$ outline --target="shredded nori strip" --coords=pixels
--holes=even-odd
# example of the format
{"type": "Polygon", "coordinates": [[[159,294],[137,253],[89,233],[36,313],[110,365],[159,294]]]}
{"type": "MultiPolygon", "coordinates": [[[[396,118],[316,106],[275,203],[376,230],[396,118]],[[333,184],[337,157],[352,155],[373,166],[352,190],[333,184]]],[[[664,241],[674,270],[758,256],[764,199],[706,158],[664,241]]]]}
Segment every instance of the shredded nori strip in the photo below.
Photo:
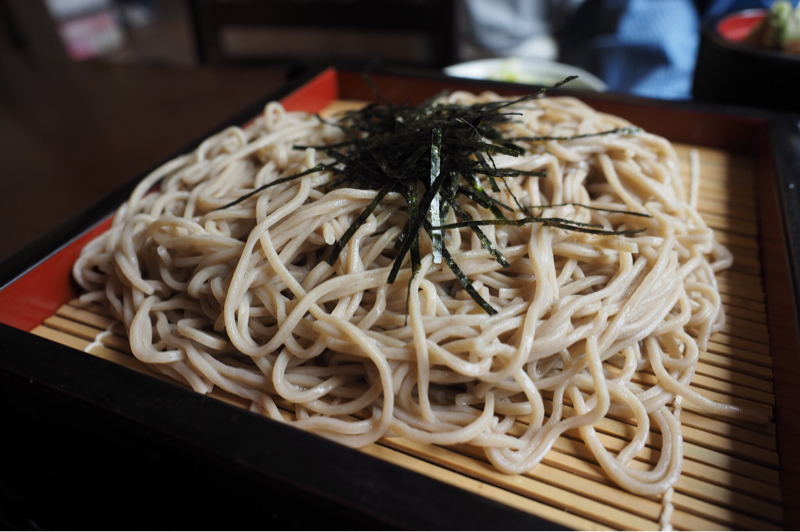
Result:
{"type": "MultiPolygon", "coordinates": [[[[511,265],[479,227],[490,225],[523,225],[534,223],[585,233],[625,236],[640,233],[641,229],[614,231],[599,226],[566,219],[529,216],[511,220],[506,214],[553,206],[523,207],[509,187],[507,178],[522,175],[546,175],[512,168],[497,168],[492,154],[519,156],[526,152],[515,141],[560,141],[607,134],[632,135],[640,131],[635,128],[619,128],[611,131],[565,137],[504,138],[501,127],[515,120],[519,113],[508,111],[509,107],[544,96],[546,89],[514,100],[504,100],[468,105],[437,103],[436,99],[428,100],[418,107],[393,104],[375,91],[381,103],[373,103],[359,110],[346,112],[336,121],[325,122],[340,128],[348,139],[332,145],[316,146],[294,146],[295,149],[313,148],[327,154],[333,161],[266,184],[221,208],[227,208],[247,200],[267,188],[309,174],[326,171],[333,175],[327,187],[351,186],[378,191],[375,198],[360,214],[334,246],[328,261],[333,266],[352,237],[390,192],[402,194],[408,207],[408,220],[394,245],[397,252],[387,281],[393,283],[408,256],[412,272],[408,287],[421,268],[420,232],[424,229],[431,238],[433,262],[446,264],[473,300],[490,315],[497,312],[475,289],[445,246],[445,230],[469,227],[496,261],[505,268],[511,265]],[[459,205],[459,197],[467,198],[491,212],[495,219],[475,220],[459,205]],[[494,194],[500,192],[499,179],[513,199],[516,209],[490,196],[484,188],[483,177],[494,194]],[[450,209],[460,221],[448,224],[446,220],[450,209]]],[[[647,217],[640,213],[596,208],[578,204],[570,204],[597,210],[647,217]]],[[[553,86],[558,87],[575,78],[571,77],[553,86]]]]}
{"type": "MultiPolygon", "coordinates": [[[[442,128],[437,127],[432,130],[430,183],[432,187],[441,173],[442,128]]],[[[430,235],[432,243],[433,264],[439,264],[442,262],[443,249],[445,236],[443,230],[433,230],[430,235]]],[[[430,208],[431,223],[435,226],[442,225],[443,221],[442,214],[441,191],[437,190],[433,198],[430,208]]]]}
{"type": "Polygon", "coordinates": [[[547,226],[556,227],[572,231],[586,233],[602,235],[608,235],[629,236],[641,233],[646,230],[642,228],[618,231],[603,229],[601,225],[597,224],[579,222],[572,220],[561,218],[535,217],[525,217],[525,218],[514,220],[501,220],[497,219],[493,220],[472,220],[453,223],[431,228],[434,229],[445,230],[466,227],[474,228],[482,226],[521,226],[533,223],[538,223],[547,226]]]}
{"type": "Polygon", "coordinates": [[[515,140],[532,142],[553,140],[558,141],[566,141],[601,136],[606,135],[617,134],[625,136],[634,135],[640,132],[640,128],[632,127],[623,127],[610,130],[593,133],[581,134],[570,136],[547,136],[521,137],[515,138],[515,140]]]}

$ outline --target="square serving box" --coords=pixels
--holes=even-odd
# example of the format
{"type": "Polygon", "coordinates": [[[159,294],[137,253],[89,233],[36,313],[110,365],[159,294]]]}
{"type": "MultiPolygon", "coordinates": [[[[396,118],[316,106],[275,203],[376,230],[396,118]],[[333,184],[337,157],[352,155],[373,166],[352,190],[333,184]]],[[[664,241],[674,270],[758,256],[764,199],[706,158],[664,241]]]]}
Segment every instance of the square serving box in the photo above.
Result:
{"type": "MultiPolygon", "coordinates": [[[[69,271],[82,246],[107,227],[111,216],[138,182],[139,177],[86,212],[0,265],[0,417],[8,448],[0,459],[0,514],[11,527],[84,528],[399,528],[448,529],[656,528],[659,524],[660,500],[632,497],[596,475],[596,466],[581,458],[580,444],[568,439],[556,458],[528,475],[515,478],[495,473],[484,462],[451,449],[414,447],[392,440],[355,451],[265,418],[214,397],[202,396],[171,382],[83,351],[89,341],[62,323],[61,311],[78,293],[69,271]]],[[[723,176],[707,185],[708,219],[736,254],[738,267],[724,279],[734,328],[706,362],[711,376],[701,375],[698,387],[748,400],[773,411],[773,424],[756,428],[686,416],[687,461],[693,465],[676,486],[674,528],[800,528],[800,422],[800,351],[797,328],[800,161],[797,118],[750,111],[728,110],[594,93],[576,95],[598,110],[618,115],[681,146],[680,154],[697,148],[707,170],[723,176]]],[[[244,124],[260,112],[267,101],[280,99],[287,109],[318,112],[334,100],[375,100],[375,95],[357,71],[325,69],[308,74],[220,127],[244,124]]],[[[385,71],[370,74],[381,95],[391,101],[416,103],[445,89],[492,90],[504,96],[532,92],[527,86],[385,71]]]]}

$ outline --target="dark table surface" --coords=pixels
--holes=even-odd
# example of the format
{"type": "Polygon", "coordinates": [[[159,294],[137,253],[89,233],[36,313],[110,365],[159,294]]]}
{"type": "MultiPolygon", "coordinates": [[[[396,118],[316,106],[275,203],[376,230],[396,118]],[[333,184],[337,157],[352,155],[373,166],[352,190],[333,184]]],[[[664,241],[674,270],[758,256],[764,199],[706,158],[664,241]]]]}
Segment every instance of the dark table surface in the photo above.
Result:
{"type": "Polygon", "coordinates": [[[232,68],[198,68],[63,62],[45,67],[23,56],[5,55],[0,58],[0,224],[6,228],[0,240],[0,262],[60,224],[81,213],[109,193],[178,151],[250,105],[262,99],[285,84],[287,76],[286,67],[232,68]]]}

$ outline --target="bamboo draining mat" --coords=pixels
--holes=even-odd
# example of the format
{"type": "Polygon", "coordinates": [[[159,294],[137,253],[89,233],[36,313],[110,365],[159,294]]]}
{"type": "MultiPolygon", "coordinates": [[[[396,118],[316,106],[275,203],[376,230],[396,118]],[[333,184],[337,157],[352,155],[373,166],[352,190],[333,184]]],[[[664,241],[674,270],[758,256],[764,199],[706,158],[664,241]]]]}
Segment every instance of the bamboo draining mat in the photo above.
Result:
{"type": "MultiPolygon", "coordinates": [[[[718,277],[728,325],[714,336],[707,352],[702,354],[692,386],[710,398],[724,402],[743,403],[771,412],[774,402],[767,322],[759,259],[754,161],[717,150],[698,148],[701,170],[698,208],[717,236],[735,255],[735,265],[718,277]]],[[[575,430],[562,436],[543,462],[527,475],[511,476],[498,473],[478,452],[464,446],[449,448],[411,443],[401,438],[387,438],[362,451],[574,529],[659,529],[663,506],[661,499],[632,495],[608,481],[575,430]]],[[[773,530],[782,528],[782,501],[774,422],[764,426],[706,417],[686,403],[681,414],[685,447],[684,468],[671,500],[674,507],[670,522],[675,529],[696,530],[731,529],[773,530]]],[[[166,380],[131,356],[126,338],[100,308],[71,301],[31,332],[166,380]]],[[[596,427],[607,449],[621,450],[634,431],[624,420],[606,419],[596,427]]],[[[658,460],[660,434],[652,432],[649,446],[635,462],[644,469],[658,460]]],[[[689,175],[690,146],[676,146],[684,166],[684,175],[689,175]]],[[[245,402],[218,390],[211,395],[246,408],[245,402]]],[[[641,380],[654,378],[646,373],[641,380]]]]}

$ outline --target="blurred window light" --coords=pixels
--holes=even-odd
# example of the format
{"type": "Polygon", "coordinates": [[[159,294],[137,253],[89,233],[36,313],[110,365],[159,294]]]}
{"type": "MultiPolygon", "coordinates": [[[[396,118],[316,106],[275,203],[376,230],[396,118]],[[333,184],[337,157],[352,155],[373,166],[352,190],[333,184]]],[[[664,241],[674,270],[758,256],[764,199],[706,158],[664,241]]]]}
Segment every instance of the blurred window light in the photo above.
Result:
{"type": "Polygon", "coordinates": [[[75,60],[86,60],[105,54],[119,48],[124,43],[124,33],[115,2],[111,0],[46,0],[50,12],[57,25],[59,33],[69,56],[75,60]]]}

